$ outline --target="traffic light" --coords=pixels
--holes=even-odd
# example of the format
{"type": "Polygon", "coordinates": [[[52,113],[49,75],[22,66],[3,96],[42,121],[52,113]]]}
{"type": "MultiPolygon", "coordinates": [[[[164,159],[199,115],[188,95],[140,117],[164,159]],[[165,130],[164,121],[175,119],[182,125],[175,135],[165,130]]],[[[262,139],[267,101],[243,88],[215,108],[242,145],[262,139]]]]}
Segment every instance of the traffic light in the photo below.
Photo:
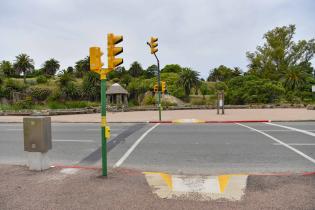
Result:
{"type": "Polygon", "coordinates": [[[96,72],[96,73],[100,73],[100,71],[103,65],[104,65],[101,60],[101,55],[102,57],[103,53],[99,47],[91,47],[90,50],[90,70],[96,72]]]}
{"type": "Polygon", "coordinates": [[[154,85],[154,93],[157,93],[158,91],[158,85],[154,85]]]}
{"type": "Polygon", "coordinates": [[[108,45],[108,69],[111,70],[112,70],[119,65],[123,63],[123,59],[121,58],[115,58],[115,56],[123,52],[123,48],[121,47],[116,47],[115,45],[123,41],[123,36],[121,35],[115,35],[111,33],[107,35],[108,45]]]}
{"type": "Polygon", "coordinates": [[[162,93],[165,93],[166,87],[166,83],[167,82],[163,81],[161,83],[161,89],[162,93]]]}
{"type": "Polygon", "coordinates": [[[158,42],[158,38],[152,37],[151,36],[150,42],[151,54],[155,54],[158,50],[157,47],[158,45],[157,40],[158,42]]]}

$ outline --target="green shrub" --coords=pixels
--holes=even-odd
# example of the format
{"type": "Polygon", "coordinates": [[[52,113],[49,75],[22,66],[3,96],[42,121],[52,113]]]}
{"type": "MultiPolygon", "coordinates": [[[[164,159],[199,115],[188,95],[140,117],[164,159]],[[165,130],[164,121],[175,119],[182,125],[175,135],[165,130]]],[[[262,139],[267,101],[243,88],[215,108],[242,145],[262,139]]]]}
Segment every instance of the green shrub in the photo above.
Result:
{"type": "Polygon", "coordinates": [[[206,104],[206,100],[202,98],[192,98],[190,101],[191,104],[194,105],[205,105],[206,104]]]}
{"type": "Polygon", "coordinates": [[[33,103],[31,98],[29,97],[24,100],[18,101],[15,105],[14,103],[13,107],[15,110],[26,109],[32,109],[33,107],[33,103]]]}
{"type": "Polygon", "coordinates": [[[60,99],[61,97],[61,91],[59,89],[52,91],[52,92],[48,98],[48,101],[56,101],[60,99]]]}
{"type": "Polygon", "coordinates": [[[162,100],[161,104],[163,108],[164,107],[175,106],[177,106],[177,104],[169,101],[162,100]]]}
{"type": "Polygon", "coordinates": [[[41,75],[37,77],[36,80],[38,84],[43,84],[47,83],[48,79],[48,78],[43,75],[41,75]]]}
{"type": "Polygon", "coordinates": [[[21,91],[25,89],[26,87],[23,82],[18,80],[14,80],[10,78],[10,79],[7,80],[5,84],[6,88],[8,88],[12,90],[19,91],[21,91]]]}
{"type": "Polygon", "coordinates": [[[52,91],[48,88],[41,88],[37,87],[35,88],[31,88],[30,90],[32,98],[33,98],[38,101],[45,101],[51,93],[52,91]]]}
{"type": "Polygon", "coordinates": [[[63,102],[51,101],[48,103],[48,107],[51,109],[64,109],[81,108],[96,106],[99,106],[99,104],[94,102],[82,101],[69,101],[62,103],[63,102]]]}
{"type": "Polygon", "coordinates": [[[145,105],[155,105],[156,102],[155,97],[149,94],[147,94],[144,96],[143,103],[145,105]]]}
{"type": "Polygon", "coordinates": [[[61,93],[66,96],[66,99],[76,100],[81,98],[83,94],[82,95],[82,91],[81,88],[74,83],[73,82],[69,82],[65,87],[61,89],[61,93]]]}

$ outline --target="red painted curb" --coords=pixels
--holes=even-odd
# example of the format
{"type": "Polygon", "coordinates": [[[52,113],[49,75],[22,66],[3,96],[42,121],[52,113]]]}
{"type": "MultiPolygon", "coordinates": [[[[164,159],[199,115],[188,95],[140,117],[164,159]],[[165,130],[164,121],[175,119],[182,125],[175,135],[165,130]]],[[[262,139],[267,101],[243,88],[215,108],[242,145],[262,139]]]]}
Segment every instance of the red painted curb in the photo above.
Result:
{"type": "Polygon", "coordinates": [[[102,168],[98,167],[82,166],[68,166],[58,165],[54,165],[50,167],[53,168],[63,168],[61,169],[68,168],[80,169],[95,170],[99,170],[102,168]]]}
{"type": "MultiPolygon", "coordinates": [[[[200,121],[196,122],[190,122],[192,123],[196,123],[200,124],[205,123],[258,123],[271,122],[271,120],[231,120],[215,121],[202,121],[202,120],[199,122],[200,121]]],[[[191,123],[189,122],[183,122],[167,121],[148,121],[148,123],[167,123],[172,124],[191,123]]]]}
{"type": "Polygon", "coordinates": [[[268,122],[272,122],[269,120],[227,120],[225,121],[205,121],[205,123],[259,123],[268,122]]]}
{"type": "Polygon", "coordinates": [[[308,173],[304,173],[303,176],[310,176],[315,175],[315,172],[306,172],[308,173]]]}

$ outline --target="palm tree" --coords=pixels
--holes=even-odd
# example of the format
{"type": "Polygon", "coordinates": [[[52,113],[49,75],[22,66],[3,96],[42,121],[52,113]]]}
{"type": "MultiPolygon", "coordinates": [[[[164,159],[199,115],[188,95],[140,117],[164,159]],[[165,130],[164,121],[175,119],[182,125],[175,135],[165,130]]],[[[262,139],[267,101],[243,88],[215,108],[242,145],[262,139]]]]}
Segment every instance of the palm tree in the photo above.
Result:
{"type": "Polygon", "coordinates": [[[53,58],[52,58],[48,60],[43,64],[43,72],[47,75],[53,76],[58,71],[60,67],[59,61],[58,61],[53,58]]]}
{"type": "Polygon", "coordinates": [[[11,65],[10,61],[7,61],[3,60],[0,64],[0,72],[6,76],[8,77],[16,75],[15,74],[14,69],[12,67],[12,63],[11,65]]]}
{"type": "Polygon", "coordinates": [[[179,83],[184,89],[186,98],[188,98],[189,94],[190,94],[191,90],[193,87],[197,87],[199,83],[199,73],[195,71],[190,68],[183,68],[179,75],[180,76],[179,83]]]}
{"type": "Polygon", "coordinates": [[[80,60],[75,63],[75,73],[76,77],[81,78],[83,77],[85,73],[90,71],[90,57],[88,56],[86,57],[85,58],[80,60]]]}
{"type": "Polygon", "coordinates": [[[32,59],[26,54],[23,53],[17,56],[16,55],[16,59],[14,65],[13,65],[15,70],[20,74],[23,73],[24,79],[24,83],[26,83],[26,74],[30,72],[34,69],[34,63],[33,59],[32,59]]]}
{"type": "Polygon", "coordinates": [[[297,89],[301,87],[305,84],[305,79],[306,75],[304,71],[301,68],[297,67],[292,67],[288,69],[284,76],[284,84],[285,88],[289,90],[293,90],[297,89]]]}

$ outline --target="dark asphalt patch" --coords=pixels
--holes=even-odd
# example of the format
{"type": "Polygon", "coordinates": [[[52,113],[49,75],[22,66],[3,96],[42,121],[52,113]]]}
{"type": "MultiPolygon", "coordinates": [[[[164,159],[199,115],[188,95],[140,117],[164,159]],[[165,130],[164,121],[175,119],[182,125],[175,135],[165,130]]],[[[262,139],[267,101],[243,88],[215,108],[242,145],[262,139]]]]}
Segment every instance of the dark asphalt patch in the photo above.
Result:
{"type": "MultiPolygon", "coordinates": [[[[107,143],[107,152],[109,152],[116,146],[120,143],[123,142],[125,142],[126,138],[133,134],[135,132],[139,130],[145,126],[145,124],[136,124],[132,126],[131,126],[126,130],[121,133],[107,143]]],[[[101,147],[100,147],[94,151],[84,158],[77,164],[79,165],[85,165],[92,164],[96,162],[101,159],[101,147]]]]}

